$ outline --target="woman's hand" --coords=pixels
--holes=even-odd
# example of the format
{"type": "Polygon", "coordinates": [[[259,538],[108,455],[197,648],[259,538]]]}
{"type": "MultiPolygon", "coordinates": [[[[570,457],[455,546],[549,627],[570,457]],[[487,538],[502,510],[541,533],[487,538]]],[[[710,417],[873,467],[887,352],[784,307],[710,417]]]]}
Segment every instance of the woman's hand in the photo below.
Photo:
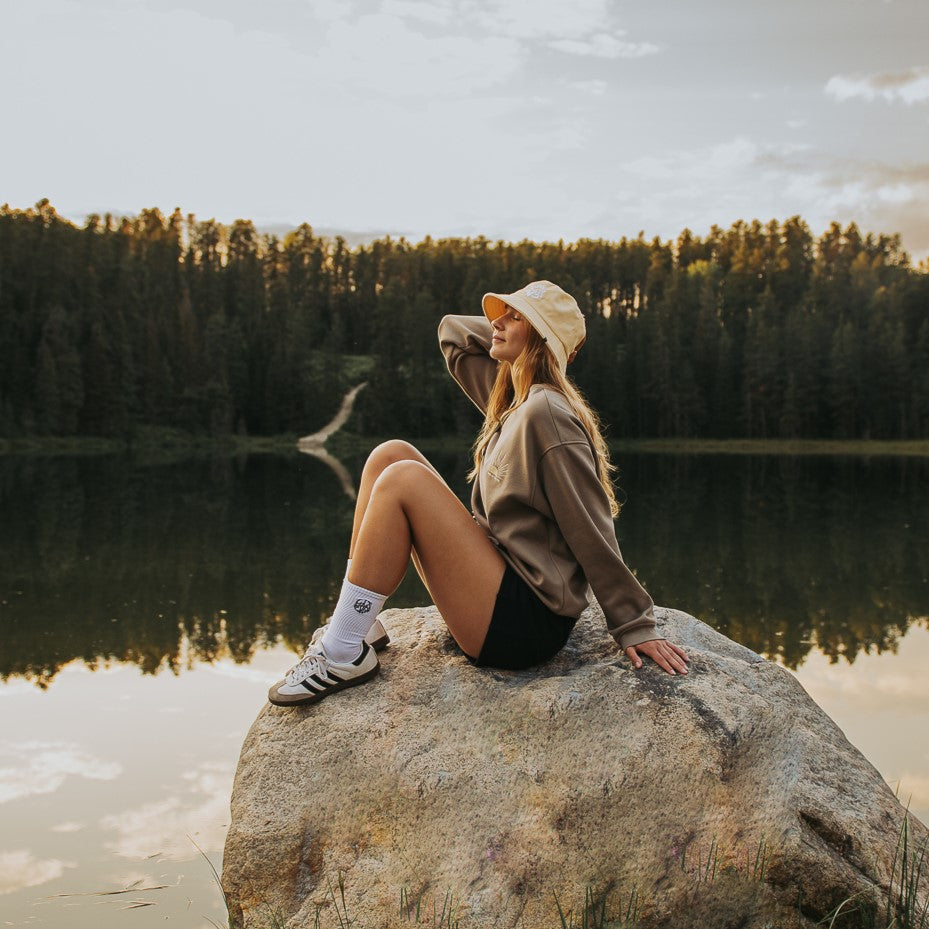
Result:
{"type": "Polygon", "coordinates": [[[686,664],[689,660],[683,649],[676,645],[664,639],[651,640],[626,648],[625,652],[636,668],[642,667],[642,660],[639,656],[640,653],[648,656],[667,672],[673,675],[677,673],[688,674],[686,664]]]}

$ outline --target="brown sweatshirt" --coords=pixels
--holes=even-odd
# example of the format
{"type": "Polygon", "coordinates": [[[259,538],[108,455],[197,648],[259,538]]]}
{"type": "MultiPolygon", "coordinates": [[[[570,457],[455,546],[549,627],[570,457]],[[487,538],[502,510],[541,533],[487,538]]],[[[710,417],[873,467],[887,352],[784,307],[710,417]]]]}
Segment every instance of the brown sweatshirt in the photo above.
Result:
{"type": "MultiPolygon", "coordinates": [[[[625,565],[618,547],[608,499],[597,474],[596,453],[589,437],[562,393],[545,385],[533,385],[526,401],[508,416],[486,448],[472,494],[473,517],[497,545],[503,557],[555,614],[577,617],[587,605],[589,589],[593,591],[605,615],[609,632],[623,649],[657,638],[652,600],[625,565]]],[[[439,326],[439,341],[450,372],[474,404],[485,414],[498,363],[489,356],[493,328],[485,317],[445,316],[439,326]]]]}

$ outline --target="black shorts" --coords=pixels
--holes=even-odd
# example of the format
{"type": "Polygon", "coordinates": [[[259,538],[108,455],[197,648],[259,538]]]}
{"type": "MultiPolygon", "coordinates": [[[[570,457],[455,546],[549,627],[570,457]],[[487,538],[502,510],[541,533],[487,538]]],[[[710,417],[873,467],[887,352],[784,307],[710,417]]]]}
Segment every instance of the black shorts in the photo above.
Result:
{"type": "Polygon", "coordinates": [[[477,659],[467,656],[475,665],[511,670],[520,670],[548,661],[564,646],[576,622],[576,618],[559,616],[543,604],[533,589],[507,564],[500,586],[485,641],[477,659]]]}

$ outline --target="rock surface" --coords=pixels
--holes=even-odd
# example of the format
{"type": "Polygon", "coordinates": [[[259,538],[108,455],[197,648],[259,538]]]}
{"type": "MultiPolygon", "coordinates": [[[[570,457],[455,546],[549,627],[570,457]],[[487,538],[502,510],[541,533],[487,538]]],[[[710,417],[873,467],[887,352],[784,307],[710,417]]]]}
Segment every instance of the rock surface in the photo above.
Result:
{"type": "MultiPolygon", "coordinates": [[[[421,921],[448,905],[463,929],[559,927],[558,903],[579,925],[586,891],[606,900],[608,913],[638,900],[643,926],[720,927],[810,926],[850,896],[858,903],[885,898],[905,811],[874,767],[857,751],[790,673],[677,610],[657,609],[660,631],[686,648],[691,660],[688,676],[670,676],[649,662],[637,672],[614,646],[596,606],[584,613],[565,649],[550,663],[525,673],[477,669],[456,649],[434,607],[381,614],[392,637],[379,678],[304,709],[264,707],[246,738],[237,770],[222,879],[238,926],[327,927],[346,923],[338,875],[344,876],[344,906],[352,926],[365,929],[412,924],[416,916],[401,920],[401,904],[421,907],[421,921]]],[[[909,816],[909,846],[926,841],[926,828],[909,816]]],[[[929,894],[929,873],[920,890],[929,894]]]]}

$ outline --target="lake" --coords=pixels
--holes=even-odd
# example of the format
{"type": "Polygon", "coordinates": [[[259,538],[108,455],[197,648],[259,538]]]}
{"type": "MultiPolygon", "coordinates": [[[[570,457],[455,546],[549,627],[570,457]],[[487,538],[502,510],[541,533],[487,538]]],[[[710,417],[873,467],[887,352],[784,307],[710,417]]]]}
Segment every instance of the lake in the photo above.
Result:
{"type": "MultiPolygon", "coordinates": [[[[0,457],[0,629],[0,925],[92,927],[225,925],[222,898],[209,866],[220,869],[233,774],[244,735],[264,703],[267,687],[291,664],[334,603],[342,577],[353,508],[344,484],[358,479],[364,456],[345,461],[342,474],[315,457],[292,455],[164,457],[0,457]]],[[[626,559],[659,604],[683,609],[791,670],[925,823],[929,815],[929,459],[906,458],[647,455],[623,453],[619,481],[626,504],[616,526],[626,559]]],[[[466,497],[467,452],[460,450],[432,457],[457,492],[466,497]]],[[[412,571],[387,606],[411,606],[428,600],[412,571]]]]}

